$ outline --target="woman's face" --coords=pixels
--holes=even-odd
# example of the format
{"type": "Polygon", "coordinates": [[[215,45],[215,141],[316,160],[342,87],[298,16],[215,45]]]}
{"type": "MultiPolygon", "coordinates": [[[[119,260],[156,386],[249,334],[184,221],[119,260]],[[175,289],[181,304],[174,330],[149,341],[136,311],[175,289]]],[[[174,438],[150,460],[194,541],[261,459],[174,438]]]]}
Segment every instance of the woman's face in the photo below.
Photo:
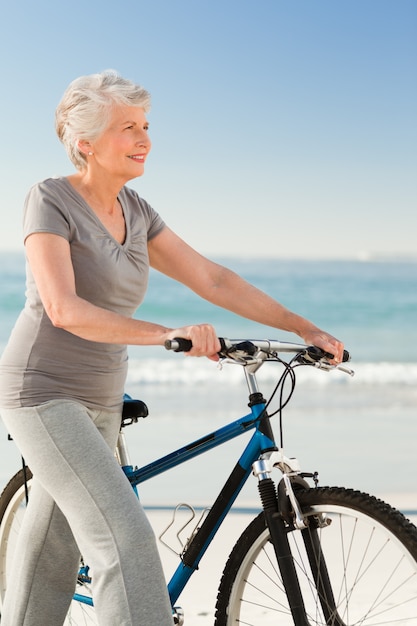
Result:
{"type": "Polygon", "coordinates": [[[92,168],[101,168],[113,176],[128,180],[141,176],[144,172],[144,165],[148,154],[151,148],[151,142],[148,135],[148,124],[144,110],[138,107],[130,106],[118,106],[113,109],[109,123],[104,132],[94,141],[90,142],[90,149],[94,154],[89,162],[92,168]]]}

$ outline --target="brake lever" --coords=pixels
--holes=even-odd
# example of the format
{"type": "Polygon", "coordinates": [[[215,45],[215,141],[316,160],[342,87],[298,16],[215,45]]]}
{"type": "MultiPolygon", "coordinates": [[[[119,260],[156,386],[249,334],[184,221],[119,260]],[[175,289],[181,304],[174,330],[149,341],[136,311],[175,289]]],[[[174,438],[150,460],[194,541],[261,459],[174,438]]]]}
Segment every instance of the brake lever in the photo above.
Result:
{"type": "Polygon", "coordinates": [[[355,374],[355,371],[342,363],[343,364],[338,364],[335,366],[334,367],[339,370],[351,376],[352,378],[355,374]]]}
{"type": "Polygon", "coordinates": [[[326,371],[330,371],[336,369],[353,377],[355,374],[354,370],[353,370],[342,363],[340,364],[332,364],[327,361],[323,359],[318,360],[320,361],[305,361],[304,364],[311,365],[319,369],[326,371]]]}
{"type": "Polygon", "coordinates": [[[241,356],[236,353],[235,354],[223,357],[219,359],[218,364],[219,369],[222,369],[223,364],[227,363],[231,364],[235,364],[244,366],[257,365],[263,363],[263,359],[259,358],[255,358],[251,356],[241,356]]]}

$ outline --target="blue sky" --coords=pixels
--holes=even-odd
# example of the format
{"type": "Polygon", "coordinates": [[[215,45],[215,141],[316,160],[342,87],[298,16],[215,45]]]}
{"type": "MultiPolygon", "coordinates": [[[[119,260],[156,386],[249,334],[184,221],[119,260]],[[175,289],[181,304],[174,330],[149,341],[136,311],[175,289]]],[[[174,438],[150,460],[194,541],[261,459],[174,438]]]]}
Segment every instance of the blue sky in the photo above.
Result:
{"type": "Polygon", "coordinates": [[[22,204],[28,188],[39,179],[72,172],[72,166],[54,133],[54,109],[69,81],[80,75],[111,68],[142,84],[152,93],[153,103],[149,119],[153,148],[144,177],[131,183],[163,216],[169,225],[197,249],[211,256],[239,255],[326,258],[363,257],[367,255],[417,255],[417,2],[411,0],[139,0],[108,4],[94,0],[16,1],[2,5],[2,36],[0,40],[0,63],[2,79],[1,124],[0,250],[21,247],[20,231],[22,204]]]}

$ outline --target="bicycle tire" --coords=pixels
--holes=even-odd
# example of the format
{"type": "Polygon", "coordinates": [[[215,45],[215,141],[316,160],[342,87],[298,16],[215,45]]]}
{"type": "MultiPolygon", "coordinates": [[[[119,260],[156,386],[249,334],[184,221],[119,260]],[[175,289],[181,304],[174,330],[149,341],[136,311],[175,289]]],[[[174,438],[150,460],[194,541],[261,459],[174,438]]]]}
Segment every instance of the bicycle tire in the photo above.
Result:
{"type": "MultiPolygon", "coordinates": [[[[297,498],[303,512],[308,516],[310,523],[307,530],[300,531],[288,528],[290,545],[304,599],[309,626],[374,626],[378,625],[415,626],[417,618],[417,528],[399,512],[383,502],[367,494],[348,489],[332,487],[297,490],[297,498]],[[325,558],[336,609],[323,609],[305,547],[305,539],[315,530],[310,530],[323,515],[332,520],[330,524],[318,529],[321,552],[316,558],[325,558]]],[[[246,626],[277,624],[281,626],[294,626],[263,513],[260,513],[244,531],[234,547],[225,566],[218,592],[214,626],[235,626],[242,623],[246,626]]]]}
{"type": "MultiPolygon", "coordinates": [[[[23,468],[13,476],[4,489],[0,497],[0,615],[7,586],[7,573],[12,561],[17,538],[26,508],[26,501],[25,478],[23,468]]],[[[73,600],[65,622],[65,626],[96,626],[98,623],[93,606],[73,600]]],[[[92,597],[88,577],[84,578],[79,574],[76,592],[90,598],[92,597]]],[[[27,467],[26,473],[28,490],[30,490],[32,474],[27,467]]]]}

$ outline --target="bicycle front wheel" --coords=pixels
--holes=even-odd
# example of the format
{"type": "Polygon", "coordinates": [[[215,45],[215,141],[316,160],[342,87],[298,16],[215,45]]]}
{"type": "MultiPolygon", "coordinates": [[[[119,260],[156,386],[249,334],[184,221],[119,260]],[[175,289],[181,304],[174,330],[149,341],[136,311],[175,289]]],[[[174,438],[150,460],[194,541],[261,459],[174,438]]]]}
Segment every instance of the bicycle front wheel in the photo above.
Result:
{"type": "MultiPolygon", "coordinates": [[[[13,558],[17,540],[25,512],[27,501],[27,493],[25,487],[25,479],[23,470],[20,470],[7,484],[0,498],[0,615],[7,587],[7,580],[13,558]]],[[[87,573],[83,570],[81,562],[77,583],[76,594],[72,603],[65,622],[65,626],[94,626],[98,624],[94,609],[90,604],[92,600],[90,585],[90,580],[87,573]]],[[[30,493],[31,480],[32,474],[28,468],[26,472],[28,493],[30,493]]]]}
{"type": "MultiPolygon", "coordinates": [[[[288,529],[290,545],[304,601],[308,626],[416,626],[417,620],[417,529],[400,513],[376,498],[360,492],[339,488],[324,488],[299,490],[297,497],[303,513],[307,516],[308,526],[306,530],[288,529]]],[[[215,626],[260,625],[294,626],[263,512],[245,530],[236,544],[225,567],[218,592],[215,626]]]]}

